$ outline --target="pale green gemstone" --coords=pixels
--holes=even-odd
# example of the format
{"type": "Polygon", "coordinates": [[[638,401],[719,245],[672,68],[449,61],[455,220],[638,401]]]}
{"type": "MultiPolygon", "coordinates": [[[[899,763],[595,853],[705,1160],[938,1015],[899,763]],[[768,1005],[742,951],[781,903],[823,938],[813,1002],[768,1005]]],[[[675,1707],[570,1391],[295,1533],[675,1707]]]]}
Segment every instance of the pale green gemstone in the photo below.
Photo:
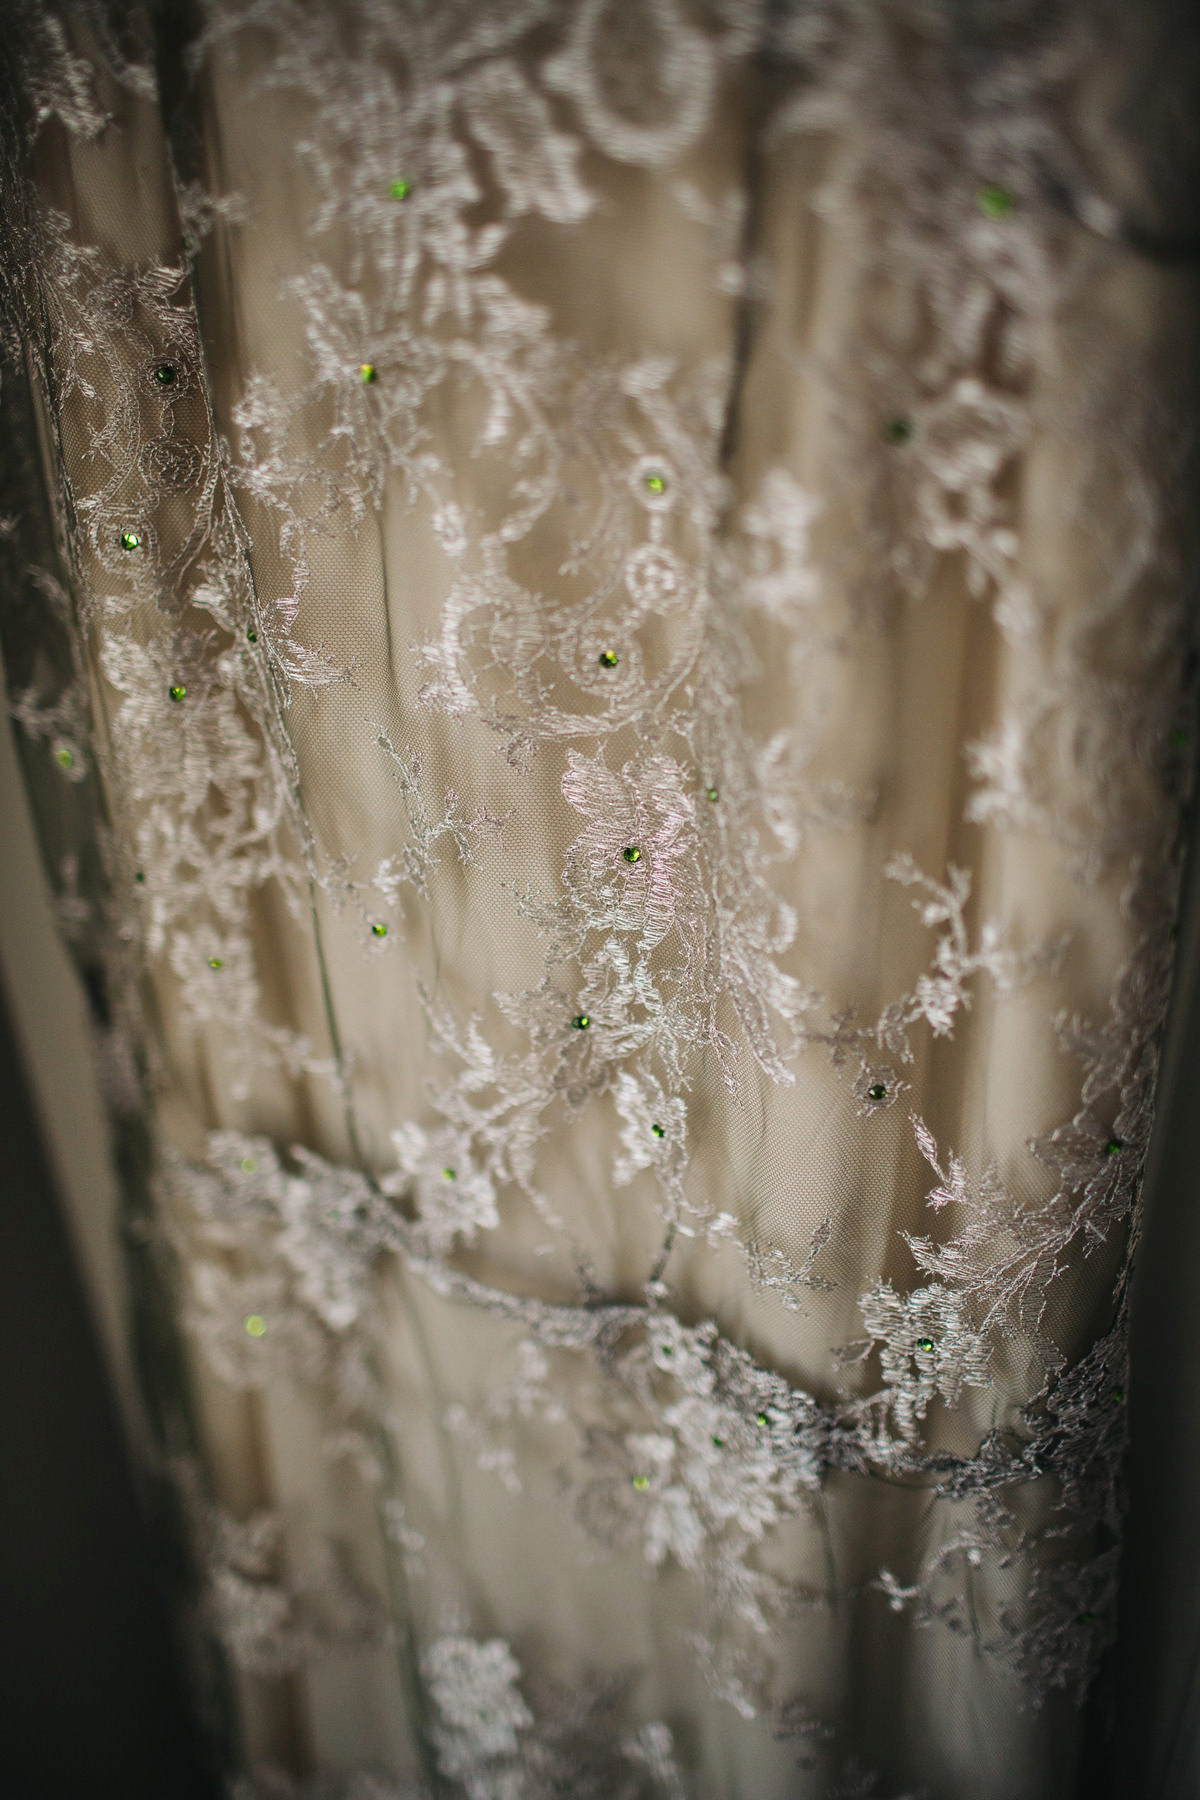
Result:
{"type": "Polygon", "coordinates": [[[1015,210],[1015,198],[1009,190],[998,184],[985,184],[977,190],[976,198],[979,209],[985,217],[995,220],[1009,216],[1015,210]]]}

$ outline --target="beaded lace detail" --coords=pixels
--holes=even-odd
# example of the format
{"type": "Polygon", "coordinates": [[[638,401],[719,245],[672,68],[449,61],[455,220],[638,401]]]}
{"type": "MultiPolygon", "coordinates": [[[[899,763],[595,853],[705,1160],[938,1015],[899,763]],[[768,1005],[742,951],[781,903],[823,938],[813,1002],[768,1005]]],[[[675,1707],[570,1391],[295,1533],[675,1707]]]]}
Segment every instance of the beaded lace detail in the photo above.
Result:
{"type": "Polygon", "coordinates": [[[103,991],[97,1021],[115,1117],[144,1126],[149,1199],[134,1221],[143,1270],[224,1392],[306,1396],[325,1456],[375,1507],[374,1576],[331,1540],[305,1573],[286,1504],[237,1518],[205,1489],[205,1445],[168,1424],[205,1578],[197,1616],[237,1670],[279,1681],[330,1653],[393,1657],[415,1744],[412,1767],[293,1779],[264,1765],[237,1792],[371,1800],[699,1794],[697,1734],[631,1700],[628,1679],[586,1670],[569,1692],[537,1673],[537,1646],[462,1605],[437,1538],[437,1507],[407,1482],[403,1406],[502,1493],[552,1497],[581,1556],[636,1557],[650,1580],[686,1584],[692,1667],[817,1795],[883,1795],[834,1703],[792,1685],[795,1644],[844,1610],[964,1639],[1022,1704],[1083,1695],[1112,1627],[1124,1429],[1126,1291],[1169,980],[1188,736],[1181,728],[1182,540],[1168,468],[1177,453],[1154,345],[1090,333],[1082,297],[1121,264],[1044,196],[1088,187],[1066,101],[1093,67],[1106,9],[1060,7],[1008,34],[979,14],[956,63],[950,7],[658,0],[320,6],[307,0],[211,0],[178,61],[178,117],[160,103],[162,68],[104,12],[22,8],[12,36],[4,300],[17,448],[5,498],[11,702],[37,777],[64,922],[103,991]],[[105,154],[137,118],[162,157],[161,245],[130,258],[56,187],[46,145],[105,154]],[[487,1377],[397,1399],[395,1292],[417,1317],[470,1317],[487,1377]],[[206,158],[202,120],[227,85],[234,105],[293,130],[283,251],[255,259],[273,192],[236,135],[206,158]],[[850,1488],[924,1497],[900,1567],[830,1528],[850,1488]],[[659,242],[701,276],[694,294],[645,281],[616,329],[588,290],[613,255],[654,266],[659,242]],[[1062,576],[1037,501],[1048,435],[1062,439],[1061,511],[1096,535],[1062,576]],[[240,323],[231,261],[270,291],[274,336],[240,323]],[[842,290],[817,294],[818,237],[842,290]],[[958,681],[963,724],[933,708],[958,681]]]}

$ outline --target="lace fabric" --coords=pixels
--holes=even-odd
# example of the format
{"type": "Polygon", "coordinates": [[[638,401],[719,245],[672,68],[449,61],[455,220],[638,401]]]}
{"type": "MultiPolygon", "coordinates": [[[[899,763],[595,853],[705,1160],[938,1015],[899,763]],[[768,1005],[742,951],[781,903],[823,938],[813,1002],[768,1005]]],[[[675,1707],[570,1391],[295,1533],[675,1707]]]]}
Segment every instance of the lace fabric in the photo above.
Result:
{"type": "Polygon", "coordinates": [[[1113,243],[1096,113],[1123,42],[1110,9],[748,4],[209,0],[186,25],[101,7],[21,9],[5,51],[7,512],[4,657],[63,921],[87,975],[122,1163],[154,1454],[176,1481],[202,1574],[190,1605],[211,1707],[231,1687],[239,1796],[611,1795],[1036,1796],[1070,1780],[1079,1705],[1112,1629],[1125,1425],[1127,1290],[1156,1085],[1192,748],[1185,667],[1190,350],[1187,287],[1113,243]]]}

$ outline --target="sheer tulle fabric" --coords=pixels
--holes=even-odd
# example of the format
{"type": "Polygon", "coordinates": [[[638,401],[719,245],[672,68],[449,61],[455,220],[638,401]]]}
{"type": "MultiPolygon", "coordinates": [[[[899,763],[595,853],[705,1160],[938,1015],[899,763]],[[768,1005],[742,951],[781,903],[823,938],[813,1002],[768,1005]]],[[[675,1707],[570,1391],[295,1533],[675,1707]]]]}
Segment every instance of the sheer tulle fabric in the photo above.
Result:
{"type": "Polygon", "coordinates": [[[1079,1704],[1112,1628],[1126,1375],[1125,1296],[1171,964],[1178,824],[1191,750],[1179,688],[1187,553],[1177,516],[1187,391],[1185,294],[1105,235],[1115,155],[1103,102],[1123,48],[1106,9],[1079,5],[997,22],[983,8],[513,0],[487,6],[213,0],[191,21],[28,9],[7,45],[10,182],[4,276],[13,397],[4,655],[62,917],[89,975],[122,1168],[148,1417],[147,1449],[177,1485],[203,1577],[190,1602],[206,1705],[228,1703],[244,1795],[463,1796],[1039,1796],[1071,1780],[1079,1704]]]}

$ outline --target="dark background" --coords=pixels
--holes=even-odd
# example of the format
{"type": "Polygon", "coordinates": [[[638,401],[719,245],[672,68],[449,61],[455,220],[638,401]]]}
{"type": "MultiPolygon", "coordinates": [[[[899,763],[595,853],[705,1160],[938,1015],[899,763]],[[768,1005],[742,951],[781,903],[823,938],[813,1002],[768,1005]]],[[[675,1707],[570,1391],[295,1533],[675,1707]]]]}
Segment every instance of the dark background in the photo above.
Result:
{"type": "Polygon", "coordinates": [[[7,1800],[214,1800],[220,1789],[188,1705],[178,1646],[171,1637],[152,1540],[140,1515],[116,1406],[103,1372],[102,1355],[54,1186],[25,1070],[18,1056],[7,996],[0,984],[0,1794],[7,1800]]]}

